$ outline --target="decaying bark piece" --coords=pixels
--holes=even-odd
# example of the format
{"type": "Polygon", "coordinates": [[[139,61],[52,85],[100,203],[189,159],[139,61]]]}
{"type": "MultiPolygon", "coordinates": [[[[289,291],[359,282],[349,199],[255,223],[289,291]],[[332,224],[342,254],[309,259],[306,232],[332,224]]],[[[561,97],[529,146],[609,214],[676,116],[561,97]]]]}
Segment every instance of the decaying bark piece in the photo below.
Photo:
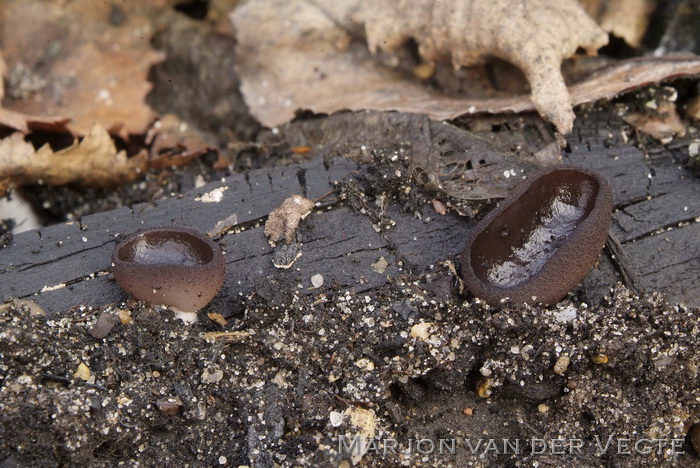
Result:
{"type": "MultiPolygon", "coordinates": [[[[262,169],[232,175],[177,197],[82,217],[80,222],[64,223],[18,234],[0,250],[0,297],[29,298],[53,314],[81,304],[99,306],[127,300],[126,294],[108,275],[112,250],[122,235],[148,227],[175,225],[209,231],[221,221],[230,226],[217,240],[226,252],[227,276],[224,288],[208,312],[230,313],[230,303],[255,293],[273,303],[292,290],[316,295],[311,278],[319,273],[334,290],[360,292],[376,289],[407,271],[432,271],[431,265],[458,257],[475,222],[450,210],[445,216],[433,215],[431,206],[425,205],[422,220],[403,210],[400,203],[390,198],[385,214],[396,224],[385,232],[377,233],[373,219],[333,197],[296,231],[304,245],[304,254],[289,270],[274,268],[274,250],[263,233],[262,221],[294,193],[316,200],[338,187],[337,181],[366,179],[373,167],[338,157],[318,155],[314,160],[298,165],[262,169]],[[203,203],[202,193],[222,192],[219,203],[203,203]],[[238,217],[233,227],[231,217],[234,212],[238,217]]],[[[583,120],[590,123],[568,139],[571,150],[562,163],[586,167],[603,173],[613,187],[618,208],[612,228],[629,260],[629,267],[639,279],[638,288],[666,293],[673,301],[697,307],[700,301],[700,260],[696,255],[700,224],[700,186],[690,171],[673,160],[688,149],[667,150],[647,158],[640,150],[624,142],[619,131],[609,137],[612,124],[596,113],[583,120]]],[[[622,279],[605,254],[584,281],[580,291],[592,304],[610,293],[610,287],[622,279]]],[[[453,143],[463,141],[453,134],[453,143]]]]}

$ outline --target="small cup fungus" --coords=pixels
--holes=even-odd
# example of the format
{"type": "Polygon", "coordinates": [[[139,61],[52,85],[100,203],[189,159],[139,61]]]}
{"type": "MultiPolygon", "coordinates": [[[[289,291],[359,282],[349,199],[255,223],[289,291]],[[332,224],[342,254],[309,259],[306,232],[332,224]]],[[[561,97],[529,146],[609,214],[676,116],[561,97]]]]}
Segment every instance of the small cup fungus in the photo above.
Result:
{"type": "Polygon", "coordinates": [[[194,314],[212,300],[223,284],[225,269],[224,257],[218,245],[205,236],[191,229],[176,227],[162,227],[143,230],[129,236],[115,247],[112,257],[113,274],[119,285],[136,299],[169,306],[180,312],[189,313],[191,317],[180,317],[186,321],[194,319],[194,314]]]}
{"type": "Polygon", "coordinates": [[[583,168],[565,166],[545,169],[533,174],[515,188],[507,198],[478,224],[472,232],[461,258],[461,270],[464,281],[473,294],[491,304],[498,304],[501,299],[508,297],[514,302],[553,304],[557,302],[579,283],[595,263],[608,235],[613,203],[612,189],[601,175],[583,168]]]}

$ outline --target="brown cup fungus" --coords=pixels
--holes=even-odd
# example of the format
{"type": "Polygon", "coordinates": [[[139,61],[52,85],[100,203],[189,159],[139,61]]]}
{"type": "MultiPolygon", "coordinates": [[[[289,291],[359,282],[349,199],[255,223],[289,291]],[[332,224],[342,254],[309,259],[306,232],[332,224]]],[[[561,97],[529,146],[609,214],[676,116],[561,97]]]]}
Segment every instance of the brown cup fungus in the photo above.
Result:
{"type": "Polygon", "coordinates": [[[475,296],[495,305],[505,298],[517,303],[532,303],[555,304],[579,283],[595,263],[607,238],[613,206],[613,196],[610,186],[601,175],[583,168],[565,167],[546,168],[530,176],[516,187],[504,200],[479,223],[472,232],[461,258],[461,272],[466,285],[475,296]]]}
{"type": "Polygon", "coordinates": [[[143,230],[129,236],[115,247],[112,257],[114,278],[122,288],[136,299],[169,306],[180,312],[192,314],[189,320],[193,319],[195,313],[211,301],[223,285],[225,268],[224,257],[218,245],[205,236],[191,229],[176,227],[162,227],[143,230]]]}

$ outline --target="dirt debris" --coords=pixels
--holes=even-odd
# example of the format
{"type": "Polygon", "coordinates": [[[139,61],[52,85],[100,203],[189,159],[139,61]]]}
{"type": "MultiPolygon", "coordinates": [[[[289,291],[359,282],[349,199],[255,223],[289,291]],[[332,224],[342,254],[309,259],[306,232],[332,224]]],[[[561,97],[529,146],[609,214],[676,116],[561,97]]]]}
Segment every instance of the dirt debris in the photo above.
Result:
{"type": "Polygon", "coordinates": [[[300,195],[293,195],[284,200],[280,206],[271,212],[265,225],[265,233],[273,247],[279,241],[284,239],[287,244],[293,243],[295,233],[301,221],[309,215],[314,206],[314,202],[300,195]]]}
{"type": "Polygon", "coordinates": [[[493,438],[584,440],[583,453],[566,458],[577,465],[602,466],[612,461],[622,467],[673,460],[667,445],[662,452],[596,455],[595,437],[683,439],[700,411],[692,386],[676,383],[698,380],[696,338],[700,310],[668,305],[659,295],[640,300],[620,286],[601,307],[565,302],[551,309],[513,306],[497,309],[453,295],[449,300],[440,299],[421,284],[452,273],[439,268],[418,278],[404,277],[370,295],[342,291],[302,297],[291,291],[283,304],[272,305],[253,295],[228,319],[227,332],[210,333],[220,326],[206,320],[184,328],[169,310],[131,302],[117,307],[131,310],[134,322],[115,324],[107,336],[96,340],[88,332],[104,313],[115,313],[116,305],[97,310],[81,307],[48,318],[28,315],[17,305],[4,309],[0,337],[3,382],[0,401],[4,422],[0,431],[0,455],[23,464],[59,459],[83,466],[111,462],[217,464],[222,455],[231,464],[327,466],[359,456],[344,452],[338,442],[348,434],[363,433],[369,445],[361,460],[367,466],[384,466],[388,463],[426,466],[420,453],[377,454],[373,449],[380,439],[397,439],[404,449],[409,440],[456,439],[456,454],[430,455],[430,466],[471,463],[483,466],[517,460],[527,463],[548,459],[542,454],[473,456],[464,441],[493,438]],[[454,399],[455,413],[430,413],[433,398],[454,399]],[[338,414],[363,414],[373,413],[372,430],[357,428],[359,418],[338,418],[338,414]],[[479,378],[487,379],[491,396],[485,400],[476,396],[479,378]],[[92,383],[72,376],[81,362],[91,371],[92,383]],[[406,302],[416,312],[407,319],[394,305],[406,302]],[[552,370],[564,355],[571,357],[565,373],[552,370]],[[594,364],[590,358],[602,352],[609,356],[608,364],[594,364]],[[246,339],[230,341],[220,333],[245,333],[246,339]],[[423,323],[429,323],[418,335],[412,332],[423,323]]]}

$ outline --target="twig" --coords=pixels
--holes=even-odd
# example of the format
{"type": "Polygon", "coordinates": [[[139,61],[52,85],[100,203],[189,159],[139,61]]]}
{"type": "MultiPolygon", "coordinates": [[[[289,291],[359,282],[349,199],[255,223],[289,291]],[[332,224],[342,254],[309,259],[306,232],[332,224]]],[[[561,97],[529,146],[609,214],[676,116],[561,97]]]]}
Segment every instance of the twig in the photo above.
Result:
{"type": "Polygon", "coordinates": [[[606,246],[612,255],[611,254],[613,261],[622,275],[625,285],[634,291],[638,295],[644,294],[644,288],[641,284],[625,252],[624,248],[615,234],[610,230],[606,244],[606,246]]]}

